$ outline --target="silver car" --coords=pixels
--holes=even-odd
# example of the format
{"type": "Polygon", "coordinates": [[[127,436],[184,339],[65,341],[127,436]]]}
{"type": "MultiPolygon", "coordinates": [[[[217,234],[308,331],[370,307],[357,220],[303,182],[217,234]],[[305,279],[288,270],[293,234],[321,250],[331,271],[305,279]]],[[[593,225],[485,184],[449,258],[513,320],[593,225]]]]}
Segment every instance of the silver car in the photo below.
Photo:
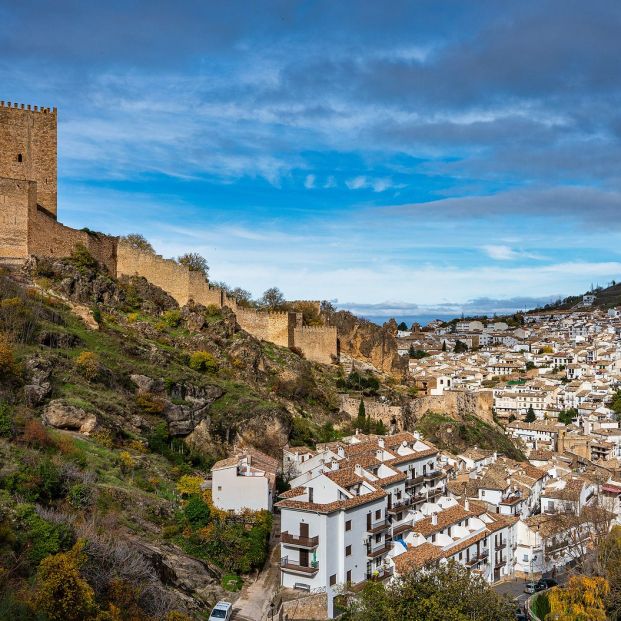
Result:
{"type": "Polygon", "coordinates": [[[223,601],[221,601],[216,604],[211,613],[208,621],[227,621],[231,620],[233,607],[231,603],[223,601]]]}

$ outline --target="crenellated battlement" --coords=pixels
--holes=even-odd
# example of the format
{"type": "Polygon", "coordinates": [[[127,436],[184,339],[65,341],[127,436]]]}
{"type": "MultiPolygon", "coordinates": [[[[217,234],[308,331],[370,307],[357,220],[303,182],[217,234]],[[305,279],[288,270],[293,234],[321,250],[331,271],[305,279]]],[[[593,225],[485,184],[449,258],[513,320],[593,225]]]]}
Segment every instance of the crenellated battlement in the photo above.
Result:
{"type": "Polygon", "coordinates": [[[0,100],[0,108],[1,108],[19,111],[23,111],[36,112],[44,114],[50,114],[57,115],[57,108],[53,106],[53,108],[14,102],[0,100]]]}

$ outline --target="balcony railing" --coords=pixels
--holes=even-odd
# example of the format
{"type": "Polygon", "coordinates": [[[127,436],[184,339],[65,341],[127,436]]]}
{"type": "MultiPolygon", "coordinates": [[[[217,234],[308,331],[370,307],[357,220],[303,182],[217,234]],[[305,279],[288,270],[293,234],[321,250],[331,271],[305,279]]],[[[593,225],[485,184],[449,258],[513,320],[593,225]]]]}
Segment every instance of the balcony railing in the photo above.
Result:
{"type": "Polygon", "coordinates": [[[394,514],[399,512],[411,505],[411,498],[404,498],[393,503],[392,506],[387,509],[388,513],[394,514]]]}
{"type": "Polygon", "coordinates": [[[384,543],[381,547],[373,548],[367,544],[366,549],[366,556],[369,558],[375,558],[384,554],[390,551],[392,547],[391,543],[384,543]]]}
{"type": "Polygon", "coordinates": [[[501,558],[496,558],[494,567],[497,569],[502,567],[505,565],[506,565],[507,560],[501,557],[501,558]]]}
{"type": "Polygon", "coordinates": [[[313,576],[318,573],[319,569],[318,562],[312,562],[310,566],[303,566],[297,563],[290,561],[288,557],[283,557],[280,562],[280,566],[282,570],[290,573],[294,573],[304,575],[308,575],[313,576]]]}
{"type": "Polygon", "coordinates": [[[423,475],[415,477],[406,479],[405,484],[406,489],[413,487],[424,482],[424,477],[423,475]]]}
{"type": "Polygon", "coordinates": [[[488,552],[489,551],[485,550],[476,555],[471,557],[466,563],[467,566],[470,567],[478,564],[484,561],[487,561],[488,557],[488,552]]]}
{"type": "Polygon", "coordinates": [[[281,533],[281,543],[286,545],[304,548],[312,549],[317,547],[319,542],[319,536],[310,537],[296,536],[291,534],[287,531],[281,533]]]}
{"type": "Polygon", "coordinates": [[[366,526],[366,532],[374,534],[381,532],[389,527],[388,519],[386,519],[379,521],[366,526]]]}
{"type": "Polygon", "coordinates": [[[446,475],[444,471],[442,470],[433,470],[435,471],[426,472],[428,473],[424,474],[424,479],[427,481],[434,480],[440,478],[444,478],[446,475]]]}
{"type": "Polygon", "coordinates": [[[390,567],[383,568],[383,567],[376,570],[369,572],[368,570],[366,573],[366,580],[377,581],[381,581],[386,579],[390,577],[394,574],[394,568],[390,567]]]}
{"type": "Polygon", "coordinates": [[[392,530],[393,537],[395,537],[403,533],[413,529],[413,526],[411,522],[406,522],[406,523],[398,525],[393,527],[392,530]]]}

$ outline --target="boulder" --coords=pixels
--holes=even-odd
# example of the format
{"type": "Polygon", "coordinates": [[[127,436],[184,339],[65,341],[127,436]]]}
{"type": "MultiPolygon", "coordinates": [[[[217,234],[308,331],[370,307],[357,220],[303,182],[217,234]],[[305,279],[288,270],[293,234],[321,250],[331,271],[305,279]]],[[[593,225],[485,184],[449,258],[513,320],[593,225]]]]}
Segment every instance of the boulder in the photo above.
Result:
{"type": "Polygon", "coordinates": [[[50,402],[45,409],[43,415],[43,422],[48,425],[55,428],[69,430],[77,431],[88,435],[94,430],[97,424],[97,419],[95,415],[84,411],[83,409],[68,404],[62,400],[58,399],[50,402]]]}
{"type": "Polygon", "coordinates": [[[131,381],[136,385],[138,393],[144,393],[161,392],[164,387],[163,381],[154,379],[144,375],[136,374],[131,374],[130,377],[131,381]]]}

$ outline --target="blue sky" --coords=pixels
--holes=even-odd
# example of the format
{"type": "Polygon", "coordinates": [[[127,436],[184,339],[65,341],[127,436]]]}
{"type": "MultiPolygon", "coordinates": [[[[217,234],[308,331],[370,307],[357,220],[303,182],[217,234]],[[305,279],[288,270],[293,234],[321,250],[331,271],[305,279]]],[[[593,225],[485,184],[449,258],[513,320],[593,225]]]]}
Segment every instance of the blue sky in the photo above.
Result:
{"type": "Polygon", "coordinates": [[[259,293],[271,285],[279,286],[289,298],[336,299],[341,306],[373,315],[502,311],[585,290],[591,282],[603,284],[621,277],[621,4],[618,0],[425,1],[190,2],[19,2],[0,0],[0,99],[59,107],[59,218],[68,224],[118,234],[141,231],[165,257],[196,250],[209,260],[212,278],[259,293]]]}

